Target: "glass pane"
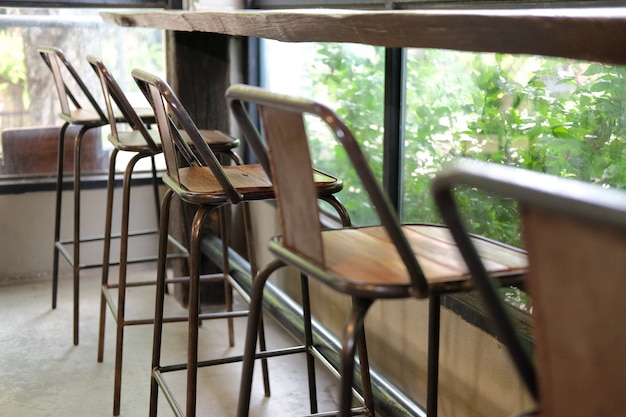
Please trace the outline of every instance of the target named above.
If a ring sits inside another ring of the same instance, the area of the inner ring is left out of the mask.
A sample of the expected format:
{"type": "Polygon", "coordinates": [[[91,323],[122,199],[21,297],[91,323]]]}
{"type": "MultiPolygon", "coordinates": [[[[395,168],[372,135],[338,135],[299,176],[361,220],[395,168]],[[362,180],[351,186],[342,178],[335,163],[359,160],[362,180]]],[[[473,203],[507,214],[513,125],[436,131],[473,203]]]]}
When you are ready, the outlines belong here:
{"type": "MultiPolygon", "coordinates": [[[[318,43],[304,44],[290,44],[273,41],[263,41],[263,85],[272,91],[298,95],[324,103],[337,112],[353,132],[363,147],[377,176],[382,179],[382,162],[384,86],[384,49],[375,47],[351,44],[318,43]]],[[[341,178],[344,183],[344,190],[338,195],[350,214],[354,224],[363,225],[379,223],[377,218],[340,144],[317,125],[309,125],[312,154],[316,168],[341,178]]]]}
{"type": "MultiPolygon", "coordinates": [[[[443,164],[460,156],[500,163],[601,184],[606,187],[626,187],[626,174],[623,168],[626,161],[626,127],[624,115],[626,95],[626,68],[557,58],[468,53],[438,50],[413,50],[408,50],[404,174],[404,222],[440,222],[429,189],[430,181],[443,164]]],[[[517,205],[512,201],[464,189],[459,191],[459,204],[471,231],[521,247],[517,205]]],[[[524,311],[530,311],[533,305],[526,294],[516,289],[503,288],[504,295],[510,304],[524,311]]]]}
{"type": "MultiPolygon", "coordinates": [[[[37,47],[41,45],[52,46],[62,49],[96,99],[102,103],[102,92],[98,79],[86,60],[86,55],[93,55],[101,58],[109,68],[133,104],[143,107],[149,107],[130,75],[132,68],[139,67],[160,75],[164,74],[163,32],[158,29],[125,28],[103,23],[96,9],[26,9],[0,8],[0,50],[2,55],[0,69],[0,124],[3,130],[14,128],[52,127],[61,125],[59,101],[50,72],[37,52],[37,47]]],[[[103,128],[100,146],[104,161],[104,171],[108,168],[106,155],[110,146],[106,138],[106,132],[103,128]]],[[[50,175],[50,172],[39,172],[35,165],[29,172],[33,175],[50,175]]],[[[121,153],[118,162],[120,170],[127,162],[121,153]]],[[[87,101],[78,96],[80,104],[87,106],[87,101]]],[[[12,155],[3,155],[6,161],[12,155]]],[[[46,157],[57,159],[55,154],[46,157]]],[[[12,172],[4,172],[6,176],[12,172]]]]}
{"type": "MultiPolygon", "coordinates": [[[[404,173],[404,221],[439,221],[428,189],[430,181],[442,164],[459,156],[470,157],[598,183],[605,186],[625,187],[626,175],[622,168],[626,160],[626,144],[624,111],[626,95],[626,68],[555,58],[410,49],[408,53],[404,173]]],[[[516,208],[513,202],[467,191],[461,197],[472,231],[516,245],[520,245],[516,208]]]]}

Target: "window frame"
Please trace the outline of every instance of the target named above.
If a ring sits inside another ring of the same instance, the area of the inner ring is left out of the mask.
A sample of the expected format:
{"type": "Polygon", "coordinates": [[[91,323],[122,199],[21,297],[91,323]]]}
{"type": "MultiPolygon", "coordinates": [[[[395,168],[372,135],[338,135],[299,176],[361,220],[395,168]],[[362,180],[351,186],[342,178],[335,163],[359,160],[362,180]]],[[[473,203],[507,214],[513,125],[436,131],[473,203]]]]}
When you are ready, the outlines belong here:
{"type": "MultiPolygon", "coordinates": [[[[56,186],[56,150],[58,142],[58,133],[51,130],[61,131],[62,120],[55,116],[52,121],[36,118],[34,122],[32,118],[18,125],[8,123],[2,126],[2,131],[31,131],[17,135],[21,138],[37,138],[45,141],[46,145],[42,146],[31,152],[27,144],[25,150],[17,149],[18,145],[11,147],[17,152],[13,159],[20,157],[20,152],[24,152],[32,164],[31,168],[23,166],[16,170],[11,169],[17,164],[5,164],[9,159],[0,145],[0,195],[54,190],[56,186]],[[50,154],[50,148],[54,148],[54,155],[50,154]],[[54,169],[49,167],[53,161],[54,169]]],[[[0,29],[18,28],[27,29],[70,29],[75,28],[91,30],[106,26],[98,15],[97,10],[75,6],[69,8],[57,7],[51,9],[79,10],[78,16],[65,13],[58,15],[0,13],[0,29]],[[85,15],[79,14],[81,10],[89,11],[85,15]]],[[[110,145],[106,139],[108,127],[97,129],[97,134],[100,138],[95,139],[102,147],[101,151],[90,159],[88,155],[83,155],[83,162],[90,165],[83,177],[84,187],[93,189],[106,187],[110,145]]],[[[101,94],[99,82],[86,62],[73,61],[82,77],[86,75],[85,82],[89,81],[89,87],[95,93],[101,94]]],[[[53,114],[58,114],[58,97],[51,81],[49,93],[52,98],[53,114]]],[[[41,67],[46,79],[50,77],[49,71],[33,49],[29,53],[41,67]]],[[[143,170],[136,169],[133,178],[133,182],[141,183],[145,182],[143,170]]],[[[68,144],[73,144],[74,127],[70,127],[66,134],[66,152],[68,144]]],[[[123,170],[123,165],[126,161],[126,157],[117,157],[118,168],[123,170]]],[[[128,70],[127,79],[123,80],[119,77],[118,82],[133,80],[128,70]]],[[[66,161],[64,176],[71,175],[66,161]]],[[[16,7],[20,10],[33,10],[42,8],[16,7]]],[[[112,63],[110,67],[117,71],[120,63],[112,63]]],[[[78,100],[85,105],[86,98],[79,94],[78,100]]],[[[137,89],[134,94],[144,97],[137,89]]],[[[71,84],[74,94],[77,86],[71,84]]],[[[14,144],[18,142],[15,137],[11,139],[14,144]]],[[[9,2],[0,2],[3,7],[9,2]]],[[[166,38],[162,36],[163,46],[166,38]]],[[[68,45],[59,45],[62,49],[68,45]]],[[[2,9],[11,10],[10,6],[2,9]]],[[[29,61],[25,56],[27,67],[29,61]]],[[[163,33],[155,28],[155,32],[163,33]]]]}
{"type": "Polygon", "coordinates": [[[101,0],[97,1],[87,0],[67,0],[63,1],[49,0],[26,0],[24,1],[14,0],[12,1],[0,1],[0,7],[8,7],[31,8],[43,7],[56,8],[182,8],[182,0],[101,0]]]}

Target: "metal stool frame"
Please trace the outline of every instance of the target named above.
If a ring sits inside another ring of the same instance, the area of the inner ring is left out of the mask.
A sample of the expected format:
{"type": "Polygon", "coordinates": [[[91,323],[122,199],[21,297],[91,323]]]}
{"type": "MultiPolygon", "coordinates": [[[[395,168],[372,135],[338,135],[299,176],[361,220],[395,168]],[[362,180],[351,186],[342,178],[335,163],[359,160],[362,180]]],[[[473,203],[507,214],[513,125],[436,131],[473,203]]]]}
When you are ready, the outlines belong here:
{"type": "MultiPolygon", "coordinates": [[[[157,128],[143,122],[136,113],[119,85],[105,64],[97,57],[87,56],[88,61],[94,70],[100,81],[103,93],[111,129],[109,140],[114,147],[111,153],[107,192],[107,205],[102,270],[102,282],[98,350],[98,361],[102,363],[104,352],[104,340],[107,304],[116,322],[115,368],[114,386],[113,415],[120,415],[122,366],[124,331],[125,326],[150,324],[154,321],[153,317],[146,319],[127,319],[125,315],[126,293],[127,287],[156,286],[156,280],[146,280],[139,282],[127,283],[126,276],[128,263],[151,262],[159,260],[157,254],[140,258],[128,259],[129,236],[150,235],[158,235],[158,229],[129,232],[131,179],[136,163],[148,156],[152,162],[153,189],[156,207],[158,225],[160,216],[160,202],[154,157],[162,152],[159,132],[157,128]],[[110,255],[113,203],[115,183],[115,165],[116,157],[119,152],[130,152],[134,153],[124,172],[122,187],[122,201],[119,262],[111,262],[110,255]],[[116,123],[113,102],[122,114],[126,123],[131,127],[132,131],[119,131],[116,123]],[[116,283],[109,283],[109,265],[119,264],[119,275],[116,283]],[[117,289],[117,303],[110,291],[117,289]]],[[[201,131],[203,139],[215,152],[226,156],[236,163],[240,160],[232,150],[239,145],[239,141],[215,131],[201,131]]],[[[174,250],[167,255],[167,259],[188,258],[188,252],[185,245],[168,234],[168,241],[174,250]]]]}
{"type": "MultiPolygon", "coordinates": [[[[253,368],[256,343],[256,329],[261,313],[264,282],[273,272],[284,265],[291,265],[333,289],[352,297],[353,302],[352,313],[344,328],[342,352],[340,406],[339,415],[346,417],[356,412],[374,415],[373,404],[368,403],[371,387],[363,386],[365,408],[352,410],[354,355],[363,338],[363,320],[371,304],[377,299],[428,298],[430,303],[429,328],[428,410],[436,414],[436,392],[438,375],[439,319],[440,298],[442,294],[468,291],[472,289],[471,281],[455,245],[446,236],[448,229],[440,225],[417,224],[409,225],[400,223],[386,194],[382,191],[355,138],[345,124],[328,107],[313,101],[270,92],[250,86],[234,85],[227,90],[228,100],[239,100],[257,104],[269,150],[270,169],[277,188],[276,192],[281,222],[281,234],[269,241],[269,249],[279,258],[259,273],[252,290],[238,416],[245,417],[249,413],[253,368]],[[356,227],[333,230],[321,230],[317,225],[318,212],[304,209],[311,197],[312,180],[306,166],[311,166],[304,115],[312,115],[325,123],[346,151],[381,221],[382,226],[356,227]],[[418,257],[429,262],[423,271],[418,257]],[[345,263],[338,261],[342,254],[351,260],[345,263]],[[377,256],[382,256],[389,262],[376,262],[377,256]],[[329,265],[326,258],[331,258],[334,263],[329,265]]],[[[527,262],[523,251],[480,237],[475,237],[485,249],[485,255],[496,261],[491,263],[499,279],[508,285],[519,283],[526,270],[527,262]]],[[[368,372],[366,357],[359,356],[362,376],[368,372]]]]}
{"type": "MultiPolygon", "coordinates": [[[[39,46],[38,51],[45,64],[51,71],[59,98],[61,109],[59,116],[64,122],[59,135],[56,186],[53,266],[52,281],[52,309],[56,308],[57,304],[59,265],[59,256],[62,255],[72,267],[73,273],[73,345],[79,345],[79,277],[81,269],[100,267],[101,263],[81,264],[80,259],[80,243],[104,240],[104,236],[93,236],[81,237],[80,228],[81,203],[80,199],[81,189],[81,152],[83,137],[88,130],[103,126],[109,123],[106,115],[79,75],[60,48],[46,46],[39,46]],[[65,135],[67,128],[71,125],[77,125],[81,127],[74,140],[73,192],[74,208],[72,239],[61,239],[62,192],[64,187],[64,159],[65,135]],[[92,110],[82,107],[78,100],[64,79],[64,72],[68,73],[90,104],[92,110]],[[72,253],[67,248],[68,244],[72,246],[72,253]]],[[[139,118],[154,119],[154,115],[150,110],[146,111],[138,109],[139,118]]],[[[123,117],[119,114],[115,120],[124,121],[123,117]]]]}
{"type": "MultiPolygon", "coordinates": [[[[248,315],[248,311],[237,313],[200,314],[198,304],[199,272],[197,262],[192,260],[198,258],[201,226],[209,212],[218,207],[228,208],[234,204],[242,204],[248,249],[253,277],[257,274],[247,201],[274,199],[274,187],[259,164],[242,165],[234,169],[220,166],[210,150],[199,143],[197,128],[172,90],[165,82],[143,71],[135,69],[132,73],[139,86],[154,107],[168,164],[168,172],[163,178],[169,189],[163,199],[161,209],[161,231],[157,304],[155,316],[155,329],[153,347],[153,374],[151,390],[151,416],[156,416],[158,388],[162,389],[175,414],[193,417],[196,413],[196,393],[197,368],[201,367],[241,361],[241,355],[207,361],[198,361],[198,319],[230,317],[234,314],[248,315]],[[186,364],[166,366],[160,365],[160,351],[162,332],[164,265],[165,235],[163,231],[167,223],[166,219],[171,199],[174,194],[185,201],[200,206],[193,219],[190,248],[190,287],[188,360],[186,364]],[[163,373],[183,369],[187,370],[187,393],[185,414],[174,398],[163,377],[163,373]],[[188,134],[196,146],[195,154],[182,142],[176,126],[182,126],[182,130],[188,134]],[[174,159],[174,148],[188,162],[189,168],[179,168],[174,159]],[[176,123],[166,118],[165,107],[166,103],[176,123]],[[216,191],[207,194],[199,190],[207,185],[216,191]],[[195,182],[194,173],[201,176],[205,174],[203,181],[195,182]]],[[[342,182],[333,177],[319,172],[318,197],[333,201],[333,194],[342,189],[342,182]]],[[[237,284],[228,273],[228,233],[223,233],[224,258],[223,279],[240,291],[237,284]]],[[[256,330],[260,339],[261,350],[265,351],[265,339],[262,324],[260,320],[256,330]]],[[[270,395],[267,368],[263,359],[263,367],[266,395],[270,395]]],[[[244,300],[249,301],[248,295],[243,293],[244,300]]],[[[246,140],[251,139],[245,135],[246,140]]]]}

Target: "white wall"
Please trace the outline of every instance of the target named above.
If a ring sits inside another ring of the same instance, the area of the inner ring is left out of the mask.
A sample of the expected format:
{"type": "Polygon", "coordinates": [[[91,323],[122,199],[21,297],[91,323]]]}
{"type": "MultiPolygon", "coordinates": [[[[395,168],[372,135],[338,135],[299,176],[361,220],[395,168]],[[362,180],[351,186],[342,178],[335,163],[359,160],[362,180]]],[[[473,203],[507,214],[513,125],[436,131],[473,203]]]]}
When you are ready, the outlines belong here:
{"type": "MultiPolygon", "coordinates": [[[[54,228],[55,191],[0,195],[0,283],[23,280],[50,279],[52,275],[54,228]]],[[[104,228],[106,189],[82,190],[81,195],[81,228],[85,235],[103,235],[104,228]]],[[[153,204],[146,208],[140,206],[139,201],[153,202],[150,186],[133,187],[131,194],[131,228],[156,229],[156,213],[153,204]]],[[[62,238],[70,238],[72,234],[73,214],[73,196],[71,191],[63,191],[63,202],[62,238]]],[[[131,246],[134,253],[145,254],[156,254],[156,238],[149,239],[131,240],[131,246]]],[[[102,261],[102,245],[91,244],[83,249],[81,255],[82,260],[91,262],[102,261]]],[[[119,231],[121,197],[119,187],[115,195],[115,206],[113,223],[114,231],[119,231]]],[[[61,274],[71,275],[71,267],[62,257],[60,262],[61,274]]],[[[112,250],[112,256],[118,256],[119,246],[115,245],[112,250]]]]}

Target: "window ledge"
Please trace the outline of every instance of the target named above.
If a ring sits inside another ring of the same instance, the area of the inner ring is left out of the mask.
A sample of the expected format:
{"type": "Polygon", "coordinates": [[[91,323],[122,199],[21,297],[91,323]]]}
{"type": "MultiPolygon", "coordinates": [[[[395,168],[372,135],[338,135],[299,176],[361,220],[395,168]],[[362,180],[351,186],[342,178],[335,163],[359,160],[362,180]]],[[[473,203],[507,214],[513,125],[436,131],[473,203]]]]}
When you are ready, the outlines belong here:
{"type": "MultiPolygon", "coordinates": [[[[493,336],[494,338],[499,339],[495,331],[492,320],[490,318],[482,300],[477,292],[468,292],[470,293],[447,295],[443,296],[441,301],[442,305],[458,315],[469,323],[493,336]]],[[[510,312],[513,319],[516,323],[521,334],[524,339],[531,344],[535,343],[532,334],[532,328],[531,317],[529,313],[511,306],[510,312]]]]}
{"type": "MultiPolygon", "coordinates": [[[[0,195],[11,194],[19,194],[35,192],[47,192],[56,190],[56,177],[50,176],[24,175],[0,175],[0,195]]],[[[81,190],[98,189],[105,189],[107,186],[107,173],[99,173],[83,176],[81,180],[81,190]]],[[[150,172],[138,172],[133,175],[132,183],[134,186],[147,185],[151,184],[152,178],[150,172]]],[[[69,190],[73,189],[73,183],[71,175],[64,175],[63,190],[69,190]]],[[[115,183],[115,187],[121,187],[122,183],[121,175],[117,175],[115,183]]]]}

